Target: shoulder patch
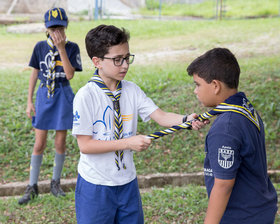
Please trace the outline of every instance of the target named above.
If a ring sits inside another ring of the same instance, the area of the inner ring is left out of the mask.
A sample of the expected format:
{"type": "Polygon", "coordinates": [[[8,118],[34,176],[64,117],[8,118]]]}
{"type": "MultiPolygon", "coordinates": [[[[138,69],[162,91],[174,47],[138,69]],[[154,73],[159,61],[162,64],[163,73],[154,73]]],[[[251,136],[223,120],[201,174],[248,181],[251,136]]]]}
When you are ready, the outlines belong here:
{"type": "Polygon", "coordinates": [[[234,163],[234,150],[230,149],[232,148],[228,146],[222,146],[218,151],[218,162],[221,167],[225,169],[229,169],[234,163]]]}

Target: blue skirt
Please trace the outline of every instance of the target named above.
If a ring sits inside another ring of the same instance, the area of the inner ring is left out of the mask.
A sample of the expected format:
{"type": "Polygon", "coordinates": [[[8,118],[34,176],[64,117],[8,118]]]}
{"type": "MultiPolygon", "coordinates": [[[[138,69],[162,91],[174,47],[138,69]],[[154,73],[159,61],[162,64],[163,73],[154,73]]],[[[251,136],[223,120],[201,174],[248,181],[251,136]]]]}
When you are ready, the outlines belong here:
{"type": "Polygon", "coordinates": [[[54,96],[48,98],[47,94],[48,90],[45,84],[41,83],[37,91],[36,98],[35,106],[36,116],[33,116],[32,123],[33,127],[38,129],[45,130],[63,130],[72,129],[73,117],[73,104],[74,94],[70,85],[67,82],[67,85],[64,85],[60,82],[56,84],[54,96]]]}

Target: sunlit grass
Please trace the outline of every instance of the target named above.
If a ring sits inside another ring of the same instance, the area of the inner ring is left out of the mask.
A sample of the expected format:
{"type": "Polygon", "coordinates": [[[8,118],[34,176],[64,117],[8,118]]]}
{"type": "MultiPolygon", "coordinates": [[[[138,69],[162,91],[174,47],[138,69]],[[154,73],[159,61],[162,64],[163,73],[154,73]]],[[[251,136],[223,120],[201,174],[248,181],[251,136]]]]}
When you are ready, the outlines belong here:
{"type": "MultiPolygon", "coordinates": [[[[208,0],[190,4],[186,3],[162,3],[161,12],[159,9],[160,5],[158,0],[147,0],[147,6],[141,9],[140,13],[144,15],[152,15],[156,16],[160,15],[167,16],[189,16],[207,18],[216,18],[217,12],[217,2],[219,2],[218,7],[218,17],[219,19],[220,7],[220,1],[208,0]]],[[[241,18],[256,17],[260,17],[279,16],[279,6],[280,4],[278,0],[265,0],[267,1],[259,0],[249,0],[245,1],[241,0],[227,0],[222,2],[223,6],[222,11],[223,18],[241,18]]]]}

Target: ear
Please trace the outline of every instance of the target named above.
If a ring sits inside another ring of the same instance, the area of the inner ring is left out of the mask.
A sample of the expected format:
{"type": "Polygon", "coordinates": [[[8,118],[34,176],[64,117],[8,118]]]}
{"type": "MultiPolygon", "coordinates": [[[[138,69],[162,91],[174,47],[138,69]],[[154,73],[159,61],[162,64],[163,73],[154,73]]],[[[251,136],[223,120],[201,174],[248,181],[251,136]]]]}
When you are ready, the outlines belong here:
{"type": "Polygon", "coordinates": [[[212,82],[211,82],[215,95],[217,95],[221,92],[222,88],[221,82],[217,80],[212,80],[212,82]]]}
{"type": "Polygon", "coordinates": [[[101,59],[97,57],[92,57],[92,61],[96,69],[97,67],[98,69],[101,68],[100,61],[101,59]]]}

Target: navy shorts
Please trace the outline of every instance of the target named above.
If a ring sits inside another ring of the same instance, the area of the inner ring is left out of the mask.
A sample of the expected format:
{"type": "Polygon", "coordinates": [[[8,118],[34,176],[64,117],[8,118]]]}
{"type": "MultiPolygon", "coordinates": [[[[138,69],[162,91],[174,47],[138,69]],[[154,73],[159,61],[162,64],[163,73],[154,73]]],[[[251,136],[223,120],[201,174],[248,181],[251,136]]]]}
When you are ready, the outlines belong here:
{"type": "Polygon", "coordinates": [[[77,223],[80,224],[144,224],[144,219],[141,198],[139,190],[137,178],[136,178],[131,182],[127,184],[119,186],[112,186],[96,185],[88,182],[79,175],[78,176],[75,193],[75,202],[77,223]]]}

